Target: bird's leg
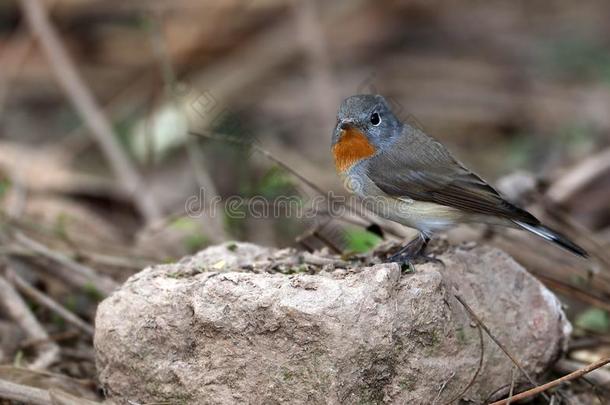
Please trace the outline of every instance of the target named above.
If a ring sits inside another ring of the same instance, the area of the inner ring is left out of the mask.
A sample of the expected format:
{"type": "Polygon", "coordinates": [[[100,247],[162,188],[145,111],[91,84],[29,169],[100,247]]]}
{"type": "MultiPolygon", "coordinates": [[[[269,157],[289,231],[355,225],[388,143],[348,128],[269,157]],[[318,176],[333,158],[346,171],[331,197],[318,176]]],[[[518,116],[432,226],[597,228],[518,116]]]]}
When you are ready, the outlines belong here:
{"type": "Polygon", "coordinates": [[[421,232],[416,238],[411,241],[397,252],[386,259],[386,262],[397,262],[411,266],[411,261],[421,258],[427,261],[441,262],[440,260],[424,255],[424,251],[430,241],[431,238],[421,232]]]}
{"type": "Polygon", "coordinates": [[[387,258],[387,262],[395,262],[399,261],[402,262],[417,258],[426,247],[430,240],[430,238],[421,233],[417,237],[412,240],[391,256],[387,258]]]}

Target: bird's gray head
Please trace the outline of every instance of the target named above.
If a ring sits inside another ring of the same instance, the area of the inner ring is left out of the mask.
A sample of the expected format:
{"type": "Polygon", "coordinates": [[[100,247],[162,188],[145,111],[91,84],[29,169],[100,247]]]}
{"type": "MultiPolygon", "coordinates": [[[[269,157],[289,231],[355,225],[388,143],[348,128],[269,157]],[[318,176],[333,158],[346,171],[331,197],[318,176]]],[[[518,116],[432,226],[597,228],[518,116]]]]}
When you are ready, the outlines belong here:
{"type": "Polygon", "coordinates": [[[340,140],[347,130],[356,130],[364,134],[372,146],[377,150],[382,150],[390,145],[395,138],[401,134],[402,128],[402,124],[396,116],[392,112],[389,105],[383,96],[379,95],[355,95],[345,99],[340,106],[337,116],[337,124],[334,130],[332,141],[334,147],[340,140]]]}

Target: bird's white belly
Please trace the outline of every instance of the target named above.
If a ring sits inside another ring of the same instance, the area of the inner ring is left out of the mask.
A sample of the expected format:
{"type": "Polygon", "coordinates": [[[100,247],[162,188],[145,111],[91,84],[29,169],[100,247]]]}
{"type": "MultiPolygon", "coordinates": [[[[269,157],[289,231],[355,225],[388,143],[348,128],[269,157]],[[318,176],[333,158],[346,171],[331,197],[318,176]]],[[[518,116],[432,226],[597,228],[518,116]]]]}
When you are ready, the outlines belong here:
{"type": "Polygon", "coordinates": [[[429,235],[437,231],[442,231],[466,220],[464,213],[458,209],[430,202],[416,201],[411,199],[390,197],[377,187],[363,172],[362,168],[358,165],[349,172],[345,183],[348,189],[361,197],[363,207],[382,217],[419,230],[424,233],[429,235]]]}
{"type": "Polygon", "coordinates": [[[417,201],[405,199],[398,199],[387,197],[380,197],[386,201],[377,205],[373,211],[378,215],[385,218],[419,230],[424,233],[429,235],[439,231],[445,230],[463,221],[464,214],[460,211],[454,208],[428,202],[417,201]]]}

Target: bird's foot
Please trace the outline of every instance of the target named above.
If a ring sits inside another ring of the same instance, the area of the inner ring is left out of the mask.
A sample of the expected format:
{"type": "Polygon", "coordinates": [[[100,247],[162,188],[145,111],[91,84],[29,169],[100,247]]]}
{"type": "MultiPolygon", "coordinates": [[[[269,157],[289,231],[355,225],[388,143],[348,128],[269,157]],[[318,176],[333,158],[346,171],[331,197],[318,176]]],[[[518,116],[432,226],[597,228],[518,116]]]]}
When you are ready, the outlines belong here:
{"type": "Polygon", "coordinates": [[[430,262],[439,264],[444,267],[444,262],[441,260],[431,256],[420,254],[413,256],[402,254],[395,254],[385,259],[386,263],[399,263],[403,272],[409,273],[414,271],[414,262],[430,262]]]}
{"type": "Polygon", "coordinates": [[[391,262],[400,263],[402,272],[410,272],[414,271],[413,262],[418,261],[438,263],[444,266],[444,263],[438,259],[424,254],[425,249],[430,239],[425,236],[421,235],[411,241],[397,252],[385,259],[385,263],[393,263],[391,262]]]}
{"type": "Polygon", "coordinates": [[[386,258],[386,262],[401,262],[410,261],[415,259],[422,255],[428,243],[429,239],[421,235],[412,240],[396,252],[390,256],[386,258]]]}

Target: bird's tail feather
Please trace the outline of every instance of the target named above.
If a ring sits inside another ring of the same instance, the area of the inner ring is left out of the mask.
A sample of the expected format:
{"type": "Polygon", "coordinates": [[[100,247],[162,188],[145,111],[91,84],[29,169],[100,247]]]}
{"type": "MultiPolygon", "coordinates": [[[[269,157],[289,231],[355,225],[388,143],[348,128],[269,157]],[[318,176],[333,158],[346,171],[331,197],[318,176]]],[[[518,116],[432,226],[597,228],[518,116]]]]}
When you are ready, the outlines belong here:
{"type": "Polygon", "coordinates": [[[557,232],[540,224],[530,224],[516,220],[512,221],[520,227],[545,239],[556,244],[566,250],[581,257],[587,258],[588,254],[585,250],[557,232]]]}

